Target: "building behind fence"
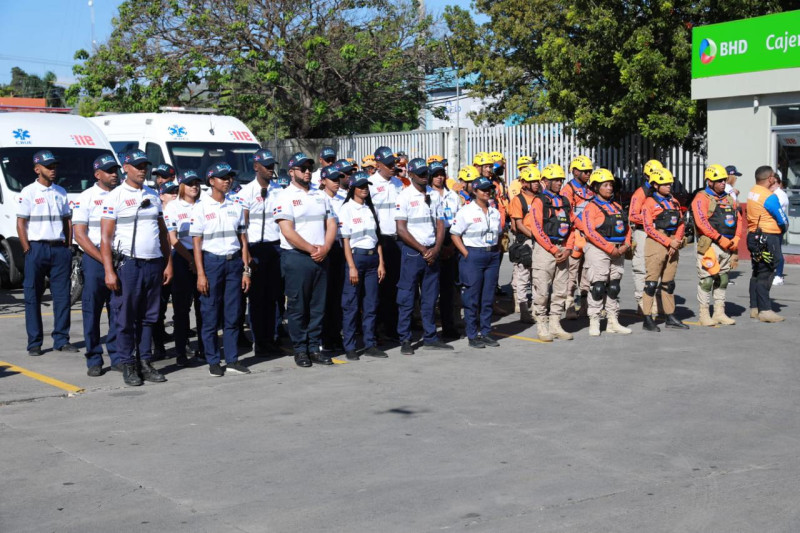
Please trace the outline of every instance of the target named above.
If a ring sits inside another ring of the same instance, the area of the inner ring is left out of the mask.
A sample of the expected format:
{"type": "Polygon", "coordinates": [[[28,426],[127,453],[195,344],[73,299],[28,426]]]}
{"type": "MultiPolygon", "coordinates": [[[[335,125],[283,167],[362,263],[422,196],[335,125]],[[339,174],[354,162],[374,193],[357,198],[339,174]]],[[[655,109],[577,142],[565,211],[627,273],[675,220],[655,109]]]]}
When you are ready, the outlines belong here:
{"type": "Polygon", "coordinates": [[[327,139],[291,139],[266,142],[265,146],[274,150],[279,162],[286,162],[295,151],[303,151],[316,158],[322,146],[328,145],[336,147],[339,157],[351,157],[359,161],[363,156],[373,153],[378,146],[387,146],[396,151],[404,151],[412,158],[440,154],[449,160],[450,175],[455,175],[457,169],[470,163],[477,152],[499,151],[506,156],[512,179],[516,177],[515,166],[517,158],[523,155],[538,155],[540,169],[551,163],[557,163],[567,168],[571,159],[580,154],[588,155],[598,167],[607,168],[627,186],[638,186],[643,164],[650,159],[659,159],[689,191],[702,186],[706,160],[705,155],[688,151],[681,148],[659,149],[638,135],[631,135],[624,139],[618,147],[587,147],[580,144],[574,132],[560,122],[506,127],[502,126],[467,129],[446,129],[357,135],[327,139]]]}

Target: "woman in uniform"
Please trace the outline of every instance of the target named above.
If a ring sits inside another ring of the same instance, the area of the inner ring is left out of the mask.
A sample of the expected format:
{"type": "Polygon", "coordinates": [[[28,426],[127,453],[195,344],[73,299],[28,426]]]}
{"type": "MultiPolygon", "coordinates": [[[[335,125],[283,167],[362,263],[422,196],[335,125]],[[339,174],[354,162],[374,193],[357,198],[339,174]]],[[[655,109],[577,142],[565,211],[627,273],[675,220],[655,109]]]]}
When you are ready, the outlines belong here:
{"type": "Polygon", "coordinates": [[[439,305],[442,327],[442,337],[450,339],[460,339],[460,333],[455,325],[454,316],[454,301],[458,267],[458,257],[450,235],[450,230],[461,204],[458,194],[447,187],[446,170],[440,156],[434,156],[440,160],[432,160],[428,158],[430,185],[433,190],[440,195],[446,234],[440,257],[440,294],[439,305]]]}
{"type": "Polygon", "coordinates": [[[630,248],[631,232],[620,205],[613,201],[614,191],[614,177],[610,171],[601,167],[593,171],[589,179],[588,184],[595,196],[587,203],[582,214],[587,242],[585,250],[584,276],[589,284],[590,290],[588,296],[588,313],[590,320],[589,336],[600,336],[600,316],[603,309],[607,312],[607,333],[630,334],[631,330],[619,324],[619,296],[621,288],[620,282],[624,271],[624,255],[630,248]]]}

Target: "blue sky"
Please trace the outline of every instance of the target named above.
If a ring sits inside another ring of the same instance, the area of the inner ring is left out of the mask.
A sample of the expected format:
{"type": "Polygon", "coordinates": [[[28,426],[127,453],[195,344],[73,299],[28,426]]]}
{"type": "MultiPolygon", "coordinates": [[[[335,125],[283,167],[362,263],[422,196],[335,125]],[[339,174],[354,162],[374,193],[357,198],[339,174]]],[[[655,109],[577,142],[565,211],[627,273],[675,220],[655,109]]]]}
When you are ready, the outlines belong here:
{"type": "MultiPolygon", "coordinates": [[[[60,84],[69,85],[75,81],[71,68],[74,63],[73,57],[76,50],[91,47],[91,12],[88,0],[2,0],[3,29],[0,33],[0,83],[9,83],[11,67],[17,66],[32,74],[42,75],[48,71],[55,72],[60,84]]],[[[95,40],[101,45],[111,33],[111,22],[122,0],[93,0],[95,16],[95,40]]],[[[470,0],[425,0],[427,10],[433,14],[441,14],[446,5],[457,5],[469,9],[470,0]]]]}

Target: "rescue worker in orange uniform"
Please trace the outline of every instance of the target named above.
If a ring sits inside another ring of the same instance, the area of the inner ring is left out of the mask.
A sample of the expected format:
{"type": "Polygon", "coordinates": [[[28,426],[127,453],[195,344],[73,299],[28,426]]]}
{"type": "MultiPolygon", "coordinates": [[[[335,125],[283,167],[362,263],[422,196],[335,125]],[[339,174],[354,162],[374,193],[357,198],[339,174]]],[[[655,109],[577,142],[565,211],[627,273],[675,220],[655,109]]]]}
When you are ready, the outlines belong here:
{"type": "Polygon", "coordinates": [[[595,195],[587,204],[581,216],[584,225],[586,238],[584,274],[590,287],[588,302],[588,313],[590,320],[589,336],[599,336],[601,312],[605,308],[607,321],[606,333],[631,334],[631,329],[622,326],[619,322],[619,296],[621,289],[621,279],[623,275],[625,254],[631,246],[631,232],[620,205],[614,201],[614,176],[609,170],[602,168],[593,171],[588,183],[595,195]]]}
{"type": "Polygon", "coordinates": [[[509,201],[520,193],[522,187],[521,176],[522,170],[529,166],[536,166],[538,162],[535,157],[529,156],[521,156],[517,161],[517,167],[518,177],[511,182],[508,187],[508,193],[509,201]]]}
{"type": "Polygon", "coordinates": [[[533,234],[537,244],[534,248],[533,259],[533,285],[537,287],[534,303],[537,326],[537,334],[540,340],[551,343],[554,338],[565,340],[573,340],[573,335],[563,330],[560,322],[567,298],[569,274],[568,267],[574,239],[571,206],[564,196],[560,194],[565,177],[564,169],[560,165],[550,164],[543,169],[541,176],[543,192],[533,200],[531,211],[528,215],[525,222],[533,234]],[[548,288],[552,283],[552,292],[548,309],[548,288]]]}
{"type": "Polygon", "coordinates": [[[590,158],[584,155],[579,155],[572,160],[569,170],[573,177],[562,189],[563,195],[571,205],[572,210],[573,222],[578,230],[575,237],[575,248],[569,260],[569,279],[566,307],[566,319],[573,320],[579,318],[574,306],[574,293],[580,281],[581,310],[580,314],[585,314],[587,304],[588,284],[582,279],[583,249],[585,242],[582,230],[582,222],[579,218],[584,208],[595,195],[588,186],[588,181],[593,169],[593,163],[590,158]]]}
{"type": "Polygon", "coordinates": [[[644,228],[647,235],[645,246],[645,256],[646,274],[642,308],[645,312],[643,329],[659,333],[660,329],[656,324],[654,318],[648,311],[653,309],[654,298],[660,282],[662,308],[666,316],[665,327],[679,329],[690,329],[675,317],[674,282],[679,260],[679,249],[683,247],[683,239],[685,230],[679,203],[671,194],[674,177],[668,169],[663,168],[654,170],[652,195],[645,200],[643,208],[643,216],[644,228]]]}
{"type": "MultiPolygon", "coordinates": [[[[646,197],[650,195],[652,190],[650,182],[653,175],[653,169],[664,167],[658,160],[648,160],[643,167],[644,182],[632,195],[629,207],[629,224],[632,229],[632,244],[633,250],[632,269],[634,285],[634,294],[639,314],[644,315],[642,311],[642,296],[644,287],[646,270],[644,257],[646,236],[643,225],[642,210],[646,197]]],[[[649,310],[650,315],[657,313],[657,309],[649,310]]]]}
{"type": "Polygon", "coordinates": [[[523,169],[520,177],[521,189],[519,193],[510,199],[508,211],[511,222],[511,231],[515,235],[516,243],[521,244],[529,249],[526,262],[515,262],[512,274],[512,286],[519,309],[521,322],[530,324],[534,323],[528,296],[531,292],[531,303],[535,298],[536,290],[532,283],[532,261],[534,245],[534,237],[529,227],[523,222],[530,211],[533,200],[541,193],[540,186],[541,174],[537,168],[531,165],[523,169]]]}
{"type": "Polygon", "coordinates": [[[702,326],[732,325],[736,322],[725,314],[725,299],[732,257],[737,252],[739,241],[737,230],[743,223],[742,215],[738,212],[735,200],[725,192],[725,185],[728,177],[726,169],[720,165],[714,163],[706,169],[704,175],[706,182],[705,189],[697,193],[691,204],[696,230],[697,271],[699,279],[697,296],[699,304],[699,321],[702,326]],[[713,316],[708,312],[713,297],[713,316]]]}

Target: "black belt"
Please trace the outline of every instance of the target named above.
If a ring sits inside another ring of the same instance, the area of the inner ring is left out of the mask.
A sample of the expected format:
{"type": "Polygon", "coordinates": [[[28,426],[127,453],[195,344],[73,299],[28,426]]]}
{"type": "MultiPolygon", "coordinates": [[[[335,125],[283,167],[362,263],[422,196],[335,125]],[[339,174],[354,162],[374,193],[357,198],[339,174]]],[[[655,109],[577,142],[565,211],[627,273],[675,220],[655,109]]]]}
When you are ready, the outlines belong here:
{"type": "Polygon", "coordinates": [[[280,244],[280,240],[275,240],[273,241],[261,241],[253,243],[250,243],[250,246],[262,245],[263,244],[274,245],[278,245],[280,244]]]}
{"type": "Polygon", "coordinates": [[[394,235],[388,235],[382,234],[381,237],[381,239],[388,239],[396,241],[400,240],[399,239],[399,238],[396,234],[394,235]]]}
{"type": "Polygon", "coordinates": [[[66,245],[65,241],[61,240],[34,240],[33,242],[50,246],[57,247],[66,246],[66,245]]]}
{"type": "Polygon", "coordinates": [[[352,248],[351,252],[355,255],[365,255],[369,256],[377,254],[377,248],[369,249],[356,248],[352,248]]]}
{"type": "Polygon", "coordinates": [[[122,258],[124,261],[133,260],[141,262],[150,263],[162,260],[163,259],[162,257],[150,258],[139,258],[126,255],[122,255],[122,258]]]}
{"type": "Polygon", "coordinates": [[[484,251],[493,252],[499,251],[499,245],[493,245],[495,246],[475,247],[467,246],[465,247],[469,250],[480,250],[484,251]]]}
{"type": "Polygon", "coordinates": [[[205,251],[202,253],[205,255],[209,255],[219,259],[228,261],[239,258],[241,254],[240,250],[233,253],[224,255],[220,254],[215,254],[205,251]]]}

